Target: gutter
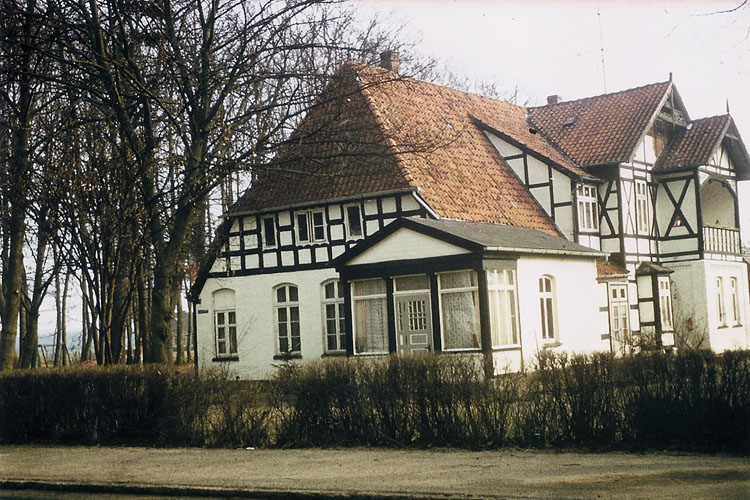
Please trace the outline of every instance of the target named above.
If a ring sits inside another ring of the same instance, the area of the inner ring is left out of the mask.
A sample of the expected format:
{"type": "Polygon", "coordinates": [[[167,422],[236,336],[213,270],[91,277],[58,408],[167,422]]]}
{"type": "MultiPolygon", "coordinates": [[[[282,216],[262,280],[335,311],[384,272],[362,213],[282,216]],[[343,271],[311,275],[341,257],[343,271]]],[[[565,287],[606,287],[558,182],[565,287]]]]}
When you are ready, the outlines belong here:
{"type": "MultiPolygon", "coordinates": [[[[411,193],[416,195],[420,191],[419,187],[412,187],[410,188],[404,188],[381,191],[352,195],[328,199],[322,199],[311,201],[276,206],[255,210],[249,210],[229,213],[224,215],[225,218],[267,213],[283,210],[292,210],[298,208],[314,206],[331,203],[343,202],[357,200],[363,200],[367,198],[397,194],[404,194],[411,193]]],[[[421,205],[425,203],[420,196],[416,196],[421,205]]],[[[434,213],[430,208],[425,206],[430,212],[434,213]]]]}
{"type": "Polygon", "coordinates": [[[587,257],[601,257],[608,254],[602,252],[593,250],[589,251],[567,250],[544,249],[509,247],[484,247],[484,251],[489,251],[532,254],[551,255],[576,256],[587,257]]]}

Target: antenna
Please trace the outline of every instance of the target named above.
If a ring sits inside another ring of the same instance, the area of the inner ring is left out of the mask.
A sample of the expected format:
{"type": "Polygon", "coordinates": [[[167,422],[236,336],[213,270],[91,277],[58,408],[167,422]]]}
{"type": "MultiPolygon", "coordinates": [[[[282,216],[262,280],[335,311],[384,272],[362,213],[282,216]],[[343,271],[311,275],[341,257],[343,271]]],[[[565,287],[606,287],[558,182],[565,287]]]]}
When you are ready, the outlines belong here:
{"type": "Polygon", "coordinates": [[[601,17],[599,9],[597,9],[597,13],[599,25],[600,41],[601,58],[602,70],[603,81],[604,87],[604,93],[607,93],[606,75],[605,66],[605,58],[603,42],[602,25],[601,17]]]}

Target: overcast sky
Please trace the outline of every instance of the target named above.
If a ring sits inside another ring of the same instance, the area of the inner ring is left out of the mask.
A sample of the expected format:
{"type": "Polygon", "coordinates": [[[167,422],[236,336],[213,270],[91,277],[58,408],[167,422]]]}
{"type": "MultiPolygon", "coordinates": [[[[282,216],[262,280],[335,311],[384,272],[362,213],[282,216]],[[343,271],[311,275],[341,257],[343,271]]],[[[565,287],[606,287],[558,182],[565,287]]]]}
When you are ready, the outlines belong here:
{"type": "MultiPolygon", "coordinates": [[[[473,80],[498,83],[501,88],[519,88],[521,101],[533,105],[545,104],[547,95],[558,94],[569,100],[605,93],[612,92],[668,80],[670,73],[692,119],[724,114],[729,100],[730,111],[746,143],[750,146],[750,3],[731,13],[743,0],[721,1],[640,2],[628,1],[601,2],[593,1],[485,1],[414,0],[410,1],[366,0],[358,4],[365,14],[376,12],[407,23],[409,34],[421,38],[419,49],[423,54],[438,57],[450,71],[473,80]]],[[[743,240],[750,243],[750,180],[740,186],[743,240]]]]}

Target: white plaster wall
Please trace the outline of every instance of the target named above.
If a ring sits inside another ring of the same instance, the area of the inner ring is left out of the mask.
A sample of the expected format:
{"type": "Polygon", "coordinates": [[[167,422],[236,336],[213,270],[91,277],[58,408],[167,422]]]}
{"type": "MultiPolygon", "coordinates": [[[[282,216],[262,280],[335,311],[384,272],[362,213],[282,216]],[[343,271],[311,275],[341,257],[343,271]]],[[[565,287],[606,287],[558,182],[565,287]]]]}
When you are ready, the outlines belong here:
{"type": "Polygon", "coordinates": [[[529,182],[532,184],[549,183],[549,176],[548,167],[546,164],[531,156],[527,156],[527,163],[529,174],[529,182]]]}
{"type": "Polygon", "coordinates": [[[533,366],[538,352],[545,348],[541,336],[541,324],[538,281],[543,275],[552,275],[555,279],[555,290],[559,346],[549,347],[555,351],[582,352],[609,351],[609,341],[601,338],[602,334],[608,332],[608,314],[599,310],[606,302],[606,293],[596,280],[596,267],[593,260],[547,257],[520,257],[517,264],[519,307],[524,363],[526,368],[533,366]]]}
{"type": "Polygon", "coordinates": [[[299,297],[302,359],[318,359],[324,353],[323,334],[323,322],[321,296],[321,283],[329,279],[338,278],[338,274],[332,269],[315,270],[268,274],[207,280],[200,297],[201,303],[196,307],[200,311],[208,311],[197,315],[198,358],[201,367],[224,367],[241,378],[260,379],[272,376],[281,361],[275,359],[277,341],[274,326],[273,288],[286,282],[298,286],[299,297]],[[223,288],[233,289],[235,293],[238,337],[238,361],[228,362],[214,362],[215,351],[214,340],[214,309],[212,297],[213,292],[223,288]]]}
{"type": "Polygon", "coordinates": [[[730,349],[750,349],[750,300],[747,279],[747,269],[744,263],[702,260],[682,263],[671,263],[667,266],[675,271],[671,276],[674,289],[675,328],[687,328],[687,319],[691,318],[696,334],[707,333],[710,349],[719,352],[730,349]],[[715,286],[716,280],[720,275],[724,280],[725,311],[731,324],[731,306],[729,290],[729,281],[731,277],[737,278],[740,304],[740,326],[731,325],[723,326],[719,324],[715,286]]]}
{"type": "Polygon", "coordinates": [[[400,228],[387,238],[373,246],[363,253],[349,261],[350,265],[385,262],[399,260],[455,255],[470,253],[468,250],[406,228],[400,228]]]}
{"type": "Polygon", "coordinates": [[[512,156],[517,155],[523,153],[520,149],[510,144],[504,140],[493,134],[489,132],[485,132],[485,134],[496,149],[502,157],[512,156]]]}
{"type": "Polygon", "coordinates": [[[710,329],[710,345],[713,350],[719,352],[730,349],[750,349],[750,302],[747,279],[747,266],[740,262],[732,262],[710,261],[703,261],[705,266],[705,278],[707,285],[705,289],[708,293],[708,322],[710,329]],[[714,290],[717,277],[723,277],[725,310],[727,317],[728,326],[721,327],[718,320],[717,303],[714,290]],[[740,304],[740,325],[731,325],[730,278],[737,278],[740,304]]]}

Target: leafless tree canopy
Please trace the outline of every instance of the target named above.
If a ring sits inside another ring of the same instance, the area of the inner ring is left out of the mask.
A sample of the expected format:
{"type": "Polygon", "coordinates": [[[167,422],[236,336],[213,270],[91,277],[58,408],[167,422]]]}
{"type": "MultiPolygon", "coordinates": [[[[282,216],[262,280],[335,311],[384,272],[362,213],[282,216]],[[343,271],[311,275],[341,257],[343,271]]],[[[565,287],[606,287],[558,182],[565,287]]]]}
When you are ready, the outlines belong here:
{"type": "Polygon", "coordinates": [[[351,6],[328,0],[247,1],[243,0],[2,0],[0,43],[0,190],[0,230],[2,234],[2,292],[0,296],[0,369],[31,365],[38,341],[36,324],[42,299],[61,272],[72,273],[84,296],[82,359],[92,356],[100,363],[172,361],[171,320],[179,307],[182,286],[202,257],[211,228],[207,199],[212,192],[231,193],[238,172],[256,172],[273,161],[334,73],[346,59],[373,63],[383,49],[400,50],[404,69],[423,76],[431,65],[409,59],[411,44],[400,42],[400,29],[376,22],[361,24],[351,6]],[[21,360],[16,359],[15,343],[21,336],[21,360]]]}

